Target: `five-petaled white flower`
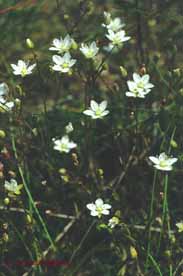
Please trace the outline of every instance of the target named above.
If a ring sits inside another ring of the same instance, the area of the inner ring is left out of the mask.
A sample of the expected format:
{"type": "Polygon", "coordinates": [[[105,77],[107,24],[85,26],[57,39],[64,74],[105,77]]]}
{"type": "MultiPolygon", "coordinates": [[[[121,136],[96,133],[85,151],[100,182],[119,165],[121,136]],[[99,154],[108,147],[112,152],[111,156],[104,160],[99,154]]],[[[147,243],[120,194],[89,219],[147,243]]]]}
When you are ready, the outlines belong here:
{"type": "Polygon", "coordinates": [[[140,76],[139,74],[135,73],[133,73],[133,81],[127,81],[127,86],[128,84],[129,91],[126,92],[126,96],[130,97],[134,97],[145,98],[145,97],[151,90],[154,86],[153,84],[149,82],[150,78],[151,77],[147,74],[140,76]]]}
{"type": "Polygon", "coordinates": [[[71,133],[74,129],[74,128],[71,122],[70,122],[66,125],[65,130],[67,134],[71,133]]]}
{"type": "Polygon", "coordinates": [[[154,167],[159,170],[166,171],[171,171],[173,169],[172,165],[176,162],[177,162],[178,159],[176,158],[174,158],[167,156],[164,152],[162,153],[157,157],[151,156],[148,158],[154,163],[154,167]]]}
{"type": "Polygon", "coordinates": [[[31,74],[33,69],[36,67],[36,64],[30,65],[29,67],[29,62],[26,62],[22,60],[18,60],[18,64],[17,65],[13,64],[11,64],[11,68],[12,67],[14,71],[13,72],[14,75],[22,75],[20,76],[25,77],[27,75],[31,74]]]}
{"type": "Polygon", "coordinates": [[[119,218],[114,216],[114,218],[113,216],[110,220],[109,218],[108,225],[110,228],[114,228],[115,226],[119,224],[119,218]]]}
{"type": "Polygon", "coordinates": [[[107,115],[109,112],[110,111],[106,110],[107,105],[107,101],[103,101],[99,104],[93,100],[91,100],[90,104],[90,108],[82,112],[86,115],[91,116],[92,119],[100,119],[107,115]]]}
{"type": "Polygon", "coordinates": [[[106,36],[111,42],[114,46],[119,46],[124,42],[129,40],[130,38],[129,36],[125,36],[126,34],[127,33],[123,30],[121,30],[117,32],[115,32],[109,29],[108,31],[108,35],[107,33],[106,36]]]}
{"type": "Polygon", "coordinates": [[[48,49],[52,51],[56,51],[61,54],[62,54],[69,51],[71,48],[73,44],[73,39],[69,36],[71,35],[66,35],[65,38],[60,37],[60,39],[56,38],[53,40],[52,44],[53,46],[48,49]]]}
{"type": "Polygon", "coordinates": [[[90,203],[85,206],[90,210],[90,215],[93,216],[98,216],[99,218],[103,215],[109,215],[110,213],[109,209],[111,209],[111,205],[107,204],[104,204],[103,200],[100,198],[95,201],[95,205],[94,203],[90,203]]]}
{"type": "Polygon", "coordinates": [[[104,16],[105,18],[106,24],[102,24],[102,26],[108,28],[106,29],[111,30],[115,32],[116,32],[123,28],[125,25],[126,24],[122,23],[120,18],[118,17],[117,17],[113,19],[111,18],[111,14],[107,12],[104,12],[104,16]]]}
{"type": "Polygon", "coordinates": [[[96,42],[93,42],[89,45],[88,45],[84,43],[81,44],[81,46],[80,50],[87,59],[91,59],[95,57],[99,50],[99,49],[96,44],[96,42]]]}
{"type": "Polygon", "coordinates": [[[55,63],[52,67],[52,68],[54,71],[58,71],[63,73],[67,73],[70,72],[71,68],[76,62],[76,60],[75,59],[71,59],[71,57],[70,53],[65,53],[64,56],[60,57],[62,56],[54,55],[52,58],[54,63],[55,63]]]}
{"type": "Polygon", "coordinates": [[[179,221],[181,222],[176,223],[177,229],[178,227],[178,232],[181,233],[179,232],[183,232],[183,221],[179,221]]]}
{"type": "Polygon", "coordinates": [[[21,193],[20,190],[21,190],[23,186],[22,184],[18,185],[16,180],[15,179],[11,179],[10,181],[5,180],[5,182],[4,186],[7,191],[8,191],[8,195],[11,196],[15,196],[20,194],[21,193]]]}
{"type": "Polygon", "coordinates": [[[59,151],[62,152],[69,153],[71,149],[76,148],[77,146],[77,144],[70,140],[69,141],[69,137],[66,135],[64,136],[60,139],[56,140],[54,137],[52,140],[54,143],[54,149],[59,151]]]}

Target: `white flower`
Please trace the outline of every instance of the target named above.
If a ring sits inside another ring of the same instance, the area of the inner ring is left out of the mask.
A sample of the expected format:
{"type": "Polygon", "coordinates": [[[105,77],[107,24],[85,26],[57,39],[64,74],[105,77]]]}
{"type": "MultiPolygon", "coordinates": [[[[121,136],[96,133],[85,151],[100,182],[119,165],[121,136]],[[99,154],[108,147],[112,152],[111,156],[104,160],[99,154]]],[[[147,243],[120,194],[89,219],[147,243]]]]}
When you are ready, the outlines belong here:
{"type": "Polygon", "coordinates": [[[130,38],[129,36],[125,36],[126,34],[124,30],[121,30],[117,32],[115,32],[109,29],[108,32],[108,34],[106,34],[106,37],[110,40],[112,44],[117,46],[122,44],[124,42],[129,40],[130,38]]]}
{"type": "Polygon", "coordinates": [[[52,140],[54,143],[54,149],[59,151],[62,152],[69,153],[71,149],[75,148],[76,146],[77,148],[77,144],[72,141],[70,141],[68,136],[66,135],[64,136],[60,139],[57,140],[53,138],[52,140]]]}
{"type": "Polygon", "coordinates": [[[73,65],[77,62],[76,61],[75,59],[71,59],[71,57],[70,53],[65,53],[64,56],[60,57],[62,56],[54,55],[52,58],[54,63],[55,63],[53,67],[51,68],[55,71],[59,71],[64,73],[68,73],[73,65]]]}
{"type": "Polygon", "coordinates": [[[179,221],[181,222],[176,223],[177,229],[178,227],[178,232],[181,233],[179,232],[183,232],[183,221],[179,221]]]}
{"type": "Polygon", "coordinates": [[[68,125],[66,125],[65,129],[67,134],[71,133],[74,129],[72,124],[73,123],[69,122],[68,125]]]}
{"type": "Polygon", "coordinates": [[[65,38],[62,38],[62,37],[59,39],[55,38],[52,43],[53,47],[50,47],[49,50],[54,51],[56,51],[61,54],[69,51],[71,48],[73,44],[73,39],[69,36],[71,35],[66,35],[65,38]]]}
{"type": "Polygon", "coordinates": [[[109,218],[108,226],[111,228],[115,228],[114,227],[119,224],[119,218],[114,216],[114,218],[113,216],[110,220],[109,218]]]}
{"type": "Polygon", "coordinates": [[[13,64],[11,64],[11,68],[12,67],[14,71],[13,72],[14,75],[22,75],[20,76],[25,77],[27,75],[31,74],[33,69],[35,68],[36,64],[30,65],[29,67],[29,62],[26,62],[22,60],[18,60],[18,64],[17,65],[13,64]]]}
{"type": "Polygon", "coordinates": [[[110,19],[109,23],[107,24],[102,24],[102,26],[107,28],[108,30],[112,30],[113,32],[117,32],[125,26],[125,24],[123,23],[121,23],[121,19],[117,17],[113,19],[110,19]]]}
{"type": "Polygon", "coordinates": [[[110,211],[108,210],[111,209],[111,205],[107,204],[104,204],[103,200],[100,198],[95,201],[95,205],[94,203],[90,203],[85,206],[90,210],[90,215],[93,216],[98,216],[99,218],[103,215],[109,215],[110,211]]]}
{"type": "Polygon", "coordinates": [[[91,100],[90,104],[90,108],[82,112],[84,113],[84,114],[92,117],[92,119],[95,119],[102,118],[108,114],[109,112],[110,111],[106,110],[107,105],[107,101],[103,101],[99,104],[93,100],[91,100]]]}
{"type": "Polygon", "coordinates": [[[11,179],[10,182],[6,180],[5,179],[5,183],[4,185],[5,189],[10,193],[8,195],[12,196],[14,195],[18,195],[22,192],[19,191],[21,190],[23,186],[22,184],[18,185],[16,180],[15,179],[11,179]]]}
{"type": "Polygon", "coordinates": [[[126,92],[126,96],[130,97],[134,97],[145,98],[145,97],[151,90],[154,86],[153,84],[149,82],[150,76],[147,74],[143,75],[142,77],[138,74],[137,73],[133,73],[133,81],[127,81],[127,86],[128,84],[129,91],[126,92]]]}
{"type": "Polygon", "coordinates": [[[96,44],[96,42],[93,42],[89,45],[82,43],[81,46],[80,50],[84,55],[87,59],[91,59],[95,57],[99,50],[99,49],[96,44]]]}
{"type": "Polygon", "coordinates": [[[167,156],[164,152],[160,154],[159,157],[150,156],[149,159],[154,163],[154,167],[159,170],[167,171],[171,171],[173,169],[172,165],[176,162],[177,162],[178,159],[176,158],[174,158],[167,156]]]}

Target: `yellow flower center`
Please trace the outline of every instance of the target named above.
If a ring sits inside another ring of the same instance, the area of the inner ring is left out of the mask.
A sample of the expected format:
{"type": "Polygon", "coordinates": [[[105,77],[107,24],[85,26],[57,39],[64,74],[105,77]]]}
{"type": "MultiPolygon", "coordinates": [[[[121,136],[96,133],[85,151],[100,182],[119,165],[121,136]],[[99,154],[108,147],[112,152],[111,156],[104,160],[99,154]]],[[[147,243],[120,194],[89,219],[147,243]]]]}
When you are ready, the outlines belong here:
{"type": "Polygon", "coordinates": [[[93,50],[89,49],[87,53],[87,57],[89,58],[93,57],[93,50]]]}
{"type": "Polygon", "coordinates": [[[158,164],[162,167],[166,167],[167,166],[167,162],[164,160],[160,161],[160,164],[158,164]]]}
{"type": "Polygon", "coordinates": [[[25,67],[23,67],[21,71],[22,78],[23,77],[27,75],[27,68],[25,67]]]}
{"type": "Polygon", "coordinates": [[[60,148],[62,149],[60,150],[64,150],[62,151],[67,150],[67,145],[65,144],[61,144],[60,148]]]}
{"type": "Polygon", "coordinates": [[[101,110],[99,109],[98,108],[95,112],[96,115],[99,116],[102,114],[101,110]]]}
{"type": "Polygon", "coordinates": [[[139,82],[137,86],[139,87],[137,88],[142,88],[143,90],[144,86],[144,83],[143,82],[139,82]]]}

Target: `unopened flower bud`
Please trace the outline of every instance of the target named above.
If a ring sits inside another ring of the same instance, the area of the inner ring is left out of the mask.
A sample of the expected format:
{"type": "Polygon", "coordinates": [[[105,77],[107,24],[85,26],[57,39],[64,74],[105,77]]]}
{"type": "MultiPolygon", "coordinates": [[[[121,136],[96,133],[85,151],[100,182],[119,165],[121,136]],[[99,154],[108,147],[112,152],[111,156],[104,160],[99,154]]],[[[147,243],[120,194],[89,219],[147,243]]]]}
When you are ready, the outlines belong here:
{"type": "Polygon", "coordinates": [[[142,75],[146,74],[147,71],[145,65],[146,64],[142,64],[141,68],[140,69],[140,74],[142,75]]]}
{"type": "Polygon", "coordinates": [[[164,253],[166,257],[170,258],[171,256],[171,251],[170,250],[166,250],[164,253]]]}
{"type": "Polygon", "coordinates": [[[3,233],[2,238],[4,242],[8,242],[9,238],[8,234],[7,233],[3,233]]]}
{"type": "Polygon", "coordinates": [[[10,170],[11,171],[8,171],[9,176],[12,178],[16,178],[16,173],[15,172],[10,170]]]}
{"type": "Polygon", "coordinates": [[[7,205],[9,205],[10,201],[10,200],[7,196],[4,200],[4,204],[7,205]]]}
{"type": "Polygon", "coordinates": [[[182,87],[179,91],[179,92],[181,95],[182,97],[183,95],[183,89],[182,87]]]}
{"type": "Polygon", "coordinates": [[[5,138],[6,134],[3,130],[0,130],[0,138],[5,138]]]}
{"type": "Polygon", "coordinates": [[[59,173],[63,175],[66,174],[67,170],[64,168],[60,168],[59,171],[59,173]]]}
{"type": "Polygon", "coordinates": [[[130,251],[131,257],[132,259],[136,259],[138,256],[137,250],[134,248],[136,247],[130,246],[130,251]]]}
{"type": "Polygon", "coordinates": [[[172,139],[170,142],[170,143],[173,148],[177,148],[178,146],[176,141],[172,139]]]}
{"type": "Polygon", "coordinates": [[[67,14],[64,14],[64,19],[67,20],[71,17],[67,14]]]}
{"type": "Polygon", "coordinates": [[[3,172],[4,168],[4,166],[2,162],[0,162],[0,172],[3,172]]]}
{"type": "Polygon", "coordinates": [[[3,230],[7,230],[8,228],[8,223],[3,223],[2,227],[3,225],[3,230]]]}
{"type": "Polygon", "coordinates": [[[76,153],[72,153],[72,159],[75,166],[78,166],[79,164],[79,162],[78,157],[76,153]]]}
{"type": "Polygon", "coordinates": [[[32,223],[32,219],[30,215],[28,213],[26,216],[26,221],[29,225],[30,224],[32,223]]]}
{"type": "Polygon", "coordinates": [[[73,40],[72,45],[73,46],[71,46],[73,50],[77,50],[78,49],[78,45],[75,40],[73,40]]]}
{"type": "Polygon", "coordinates": [[[120,66],[120,69],[122,77],[125,77],[123,78],[127,77],[128,73],[126,69],[122,66],[120,66]]]}
{"type": "Polygon", "coordinates": [[[175,235],[172,234],[170,238],[171,243],[173,243],[173,245],[176,241],[175,235]]]}
{"type": "Polygon", "coordinates": [[[34,48],[34,44],[32,40],[29,38],[26,39],[26,44],[28,48],[33,49],[34,48]]]}

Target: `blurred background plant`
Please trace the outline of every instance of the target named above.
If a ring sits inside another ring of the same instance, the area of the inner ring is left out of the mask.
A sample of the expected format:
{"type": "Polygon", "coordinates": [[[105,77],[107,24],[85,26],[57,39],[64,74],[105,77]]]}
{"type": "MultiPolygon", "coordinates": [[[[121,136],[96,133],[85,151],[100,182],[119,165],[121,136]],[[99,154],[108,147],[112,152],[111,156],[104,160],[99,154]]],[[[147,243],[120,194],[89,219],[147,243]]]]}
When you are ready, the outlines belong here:
{"type": "Polygon", "coordinates": [[[55,275],[76,276],[168,275],[180,275],[183,270],[182,230],[175,225],[183,219],[182,159],[183,101],[183,59],[182,50],[183,2],[179,0],[172,1],[142,0],[51,1],[47,0],[31,1],[0,0],[1,53],[0,58],[0,83],[5,82],[9,86],[10,99],[20,99],[12,113],[0,112],[0,167],[1,195],[0,199],[1,275],[55,275]],[[53,52],[49,51],[54,38],[65,37],[68,33],[75,41],[72,50],[72,55],[77,61],[71,75],[59,75],[51,69],[53,52]],[[118,17],[126,24],[124,28],[131,39],[115,51],[109,52],[105,51],[108,42],[105,36],[104,19],[104,11],[111,13],[113,18],[118,17]],[[149,95],[144,99],[126,98],[125,93],[127,89],[127,80],[131,80],[133,72],[150,75],[154,87],[149,95]],[[169,175],[155,171],[147,158],[151,155],[158,156],[163,151],[180,159],[173,170],[169,175]],[[112,205],[112,220],[109,224],[106,218],[92,218],[85,205],[98,199],[102,198],[112,205]],[[68,136],[79,146],[68,154],[61,154],[53,149],[53,138],[62,138],[66,133],[65,127],[72,121],[73,130],[68,136]],[[98,103],[105,99],[108,103],[107,109],[111,112],[102,120],[92,120],[81,113],[89,106],[90,99],[95,99],[98,103]],[[17,64],[18,59],[29,60],[38,66],[30,76],[23,78],[14,76],[10,64],[17,64]],[[90,43],[95,40],[100,52],[92,61],[85,58],[79,50],[81,43],[90,43]],[[26,265],[17,261],[22,260],[39,261],[44,259],[61,260],[66,261],[66,265],[26,265]],[[10,196],[4,186],[5,179],[11,183],[11,179],[16,179],[19,189],[15,184],[14,191],[18,191],[18,195],[10,196]],[[163,202],[169,202],[162,216],[163,202]],[[166,195],[164,189],[167,183],[168,190],[166,195]]]}

